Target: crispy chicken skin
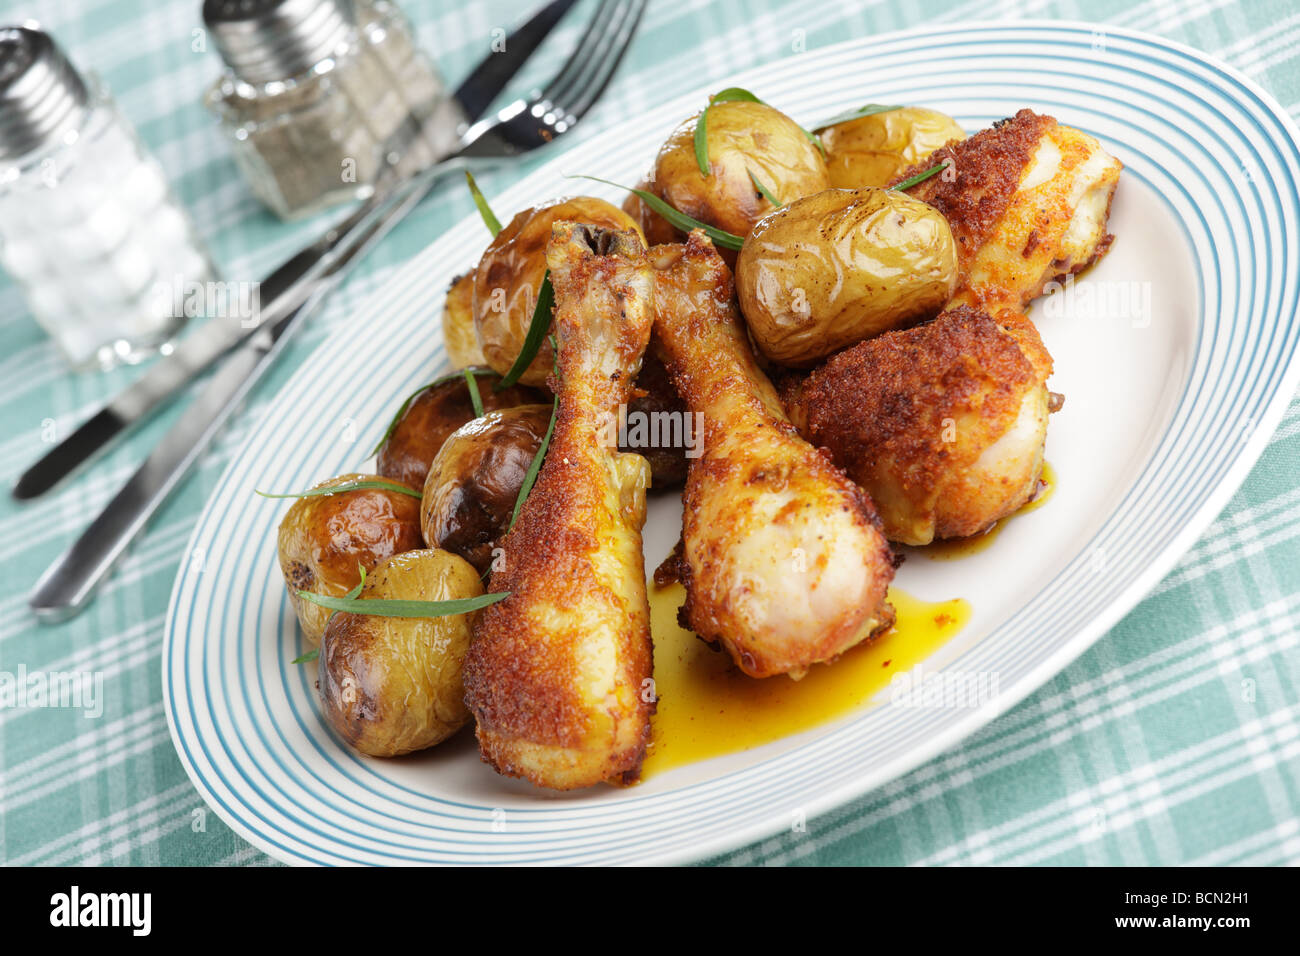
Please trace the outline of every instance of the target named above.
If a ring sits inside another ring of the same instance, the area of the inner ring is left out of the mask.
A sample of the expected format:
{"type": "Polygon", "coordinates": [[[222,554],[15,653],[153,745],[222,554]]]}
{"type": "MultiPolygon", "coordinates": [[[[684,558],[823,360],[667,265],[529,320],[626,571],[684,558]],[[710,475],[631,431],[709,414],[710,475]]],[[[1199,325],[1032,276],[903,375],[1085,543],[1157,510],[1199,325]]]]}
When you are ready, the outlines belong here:
{"type": "Polygon", "coordinates": [[[1092,136],[1058,124],[1054,118],[1025,109],[968,139],[946,145],[895,178],[897,183],[945,160],[953,160],[951,170],[914,185],[907,193],[936,207],[947,219],[957,244],[960,284],[950,305],[971,305],[996,311],[1005,308],[1020,311],[1052,281],[1080,271],[1105,254],[1113,237],[1106,232],[1110,206],[1122,167],[1092,136]]]}
{"type": "Polygon", "coordinates": [[[503,774],[523,777],[540,786],[562,790],[586,787],[613,778],[634,779],[639,771],[650,729],[652,651],[641,539],[649,466],[643,457],[605,446],[609,420],[628,399],[651,332],[653,277],[643,247],[633,231],[615,232],[563,221],[555,223],[547,254],[556,301],[555,326],[559,346],[558,375],[551,376],[560,407],[548,454],[514,526],[501,543],[505,552],[487,590],[512,596],[485,609],[477,624],[464,671],[467,704],[475,718],[482,757],[503,774]]]}
{"type": "Polygon", "coordinates": [[[654,247],[656,343],[677,389],[691,411],[704,414],[703,455],[691,461],[684,494],[683,542],[678,571],[688,592],[681,623],[709,642],[720,642],[744,672],[758,678],[784,673],[799,678],[815,663],[830,660],[892,621],[892,609],[884,600],[895,569],[870,500],[825,457],[798,436],[785,415],[775,389],[759,369],[734,302],[731,274],[702,231],[696,230],[684,244],[654,247]]]}
{"type": "Polygon", "coordinates": [[[1045,388],[1053,363],[1030,320],[1007,310],[994,319],[985,312],[963,306],[947,311],[928,324],[879,336],[840,352],[803,379],[783,382],[783,395],[791,418],[808,442],[828,450],[834,461],[869,493],[880,512],[888,539],[902,544],[925,545],[935,539],[974,535],[1018,509],[1036,492],[1041,473],[1048,413],[1059,399],[1045,388]]]}

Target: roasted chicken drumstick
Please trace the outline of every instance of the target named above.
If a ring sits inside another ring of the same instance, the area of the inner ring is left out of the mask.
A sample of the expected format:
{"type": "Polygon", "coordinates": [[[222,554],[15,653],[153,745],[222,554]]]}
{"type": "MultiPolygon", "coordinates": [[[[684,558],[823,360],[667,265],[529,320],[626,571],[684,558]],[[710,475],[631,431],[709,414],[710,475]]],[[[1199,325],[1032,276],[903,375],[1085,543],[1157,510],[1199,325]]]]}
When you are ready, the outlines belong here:
{"type": "Polygon", "coordinates": [[[653,275],[636,233],[604,230],[557,221],[547,253],[556,302],[555,325],[559,348],[555,386],[560,405],[551,443],[537,480],[502,545],[504,551],[488,590],[512,595],[482,612],[464,669],[467,704],[475,718],[482,757],[503,774],[521,776],[540,786],[566,790],[637,776],[648,739],[654,697],[651,684],[652,652],[641,535],[649,468],[645,458],[607,445],[608,422],[627,401],[651,332],[653,275]]]}
{"type": "Polygon", "coordinates": [[[684,624],[705,640],[721,643],[744,672],[757,678],[780,674],[801,677],[812,664],[832,659],[893,620],[885,598],[894,569],[870,499],[824,456],[799,437],[785,415],[776,392],[757,365],[735,304],[730,272],[702,231],[696,230],[685,244],[654,247],[656,340],[676,388],[691,411],[704,415],[703,453],[691,462],[684,494],[683,543],[677,563],[688,594],[681,615],[684,624]]]}

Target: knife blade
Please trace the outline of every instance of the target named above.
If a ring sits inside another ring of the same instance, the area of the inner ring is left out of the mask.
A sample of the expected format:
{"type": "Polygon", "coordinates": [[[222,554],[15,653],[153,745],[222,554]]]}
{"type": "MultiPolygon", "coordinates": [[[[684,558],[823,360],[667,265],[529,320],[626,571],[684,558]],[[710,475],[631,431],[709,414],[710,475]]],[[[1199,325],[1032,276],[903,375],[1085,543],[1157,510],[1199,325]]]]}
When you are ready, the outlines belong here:
{"type": "MultiPolygon", "coordinates": [[[[143,420],[207,368],[262,327],[272,325],[296,311],[314,292],[314,284],[336,267],[338,255],[330,257],[341,239],[370,219],[387,196],[378,190],[375,196],[337,224],[316,242],[294,255],[259,284],[259,298],[266,304],[251,321],[212,318],[197,328],[129,385],[19,476],[10,493],[22,501],[45,493],[107,446],[112,441],[143,420]]],[[[482,60],[439,108],[440,113],[426,126],[451,134],[433,148],[446,153],[462,129],[479,118],[577,0],[552,0],[506,37],[505,45],[482,60]]]]}
{"type": "MultiPolygon", "coordinates": [[[[29,597],[29,606],[40,620],[62,621],[79,611],[126,548],[187,473],[275,361],[287,341],[314,308],[342,280],[341,266],[318,282],[302,304],[276,321],[262,326],[231,352],[127,483],[80,536],[40,578],[29,597]]],[[[341,264],[363,255],[376,244],[424,198],[440,176],[456,170],[454,162],[430,171],[396,194],[349,248],[341,264]]]]}

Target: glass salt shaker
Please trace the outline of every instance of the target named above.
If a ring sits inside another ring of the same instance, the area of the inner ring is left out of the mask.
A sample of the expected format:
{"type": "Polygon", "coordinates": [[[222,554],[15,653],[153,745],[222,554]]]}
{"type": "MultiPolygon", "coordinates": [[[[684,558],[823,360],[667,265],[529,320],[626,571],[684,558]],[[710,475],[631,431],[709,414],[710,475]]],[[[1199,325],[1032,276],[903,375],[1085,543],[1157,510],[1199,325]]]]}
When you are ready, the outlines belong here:
{"type": "Polygon", "coordinates": [[[175,306],[185,291],[212,278],[211,262],[183,211],[170,192],[162,167],[149,155],[94,74],[79,74],[47,33],[31,22],[22,26],[0,26],[0,265],[18,282],[33,315],[74,368],[107,367],[137,361],[161,348],[186,321],[186,311],[175,306]]]}
{"type": "MultiPolygon", "coordinates": [[[[368,196],[386,160],[385,142],[411,117],[426,119],[443,95],[443,84],[432,62],[416,47],[412,27],[398,8],[386,0],[204,0],[203,19],[227,68],[205,97],[205,104],[219,117],[231,141],[234,157],[255,194],[278,215],[287,219],[306,215],[336,203],[368,196]]],[[[411,149],[428,150],[430,145],[418,140],[411,149]]]]}

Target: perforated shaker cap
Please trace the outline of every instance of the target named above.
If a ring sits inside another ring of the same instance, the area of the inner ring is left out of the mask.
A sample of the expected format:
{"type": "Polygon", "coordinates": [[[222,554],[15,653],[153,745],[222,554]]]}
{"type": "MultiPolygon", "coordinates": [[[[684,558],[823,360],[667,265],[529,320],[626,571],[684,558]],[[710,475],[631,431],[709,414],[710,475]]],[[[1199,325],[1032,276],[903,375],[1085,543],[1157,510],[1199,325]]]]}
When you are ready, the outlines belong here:
{"type": "Polygon", "coordinates": [[[357,20],[352,0],[205,0],[202,12],[204,20],[224,61],[239,78],[249,83],[259,84],[296,77],[332,55],[346,42],[357,20]]]}
{"type": "Polygon", "coordinates": [[[85,82],[50,37],[35,25],[0,26],[0,158],[10,159],[24,155],[50,142],[63,132],[76,126],[84,115],[89,96],[85,82]]]}

